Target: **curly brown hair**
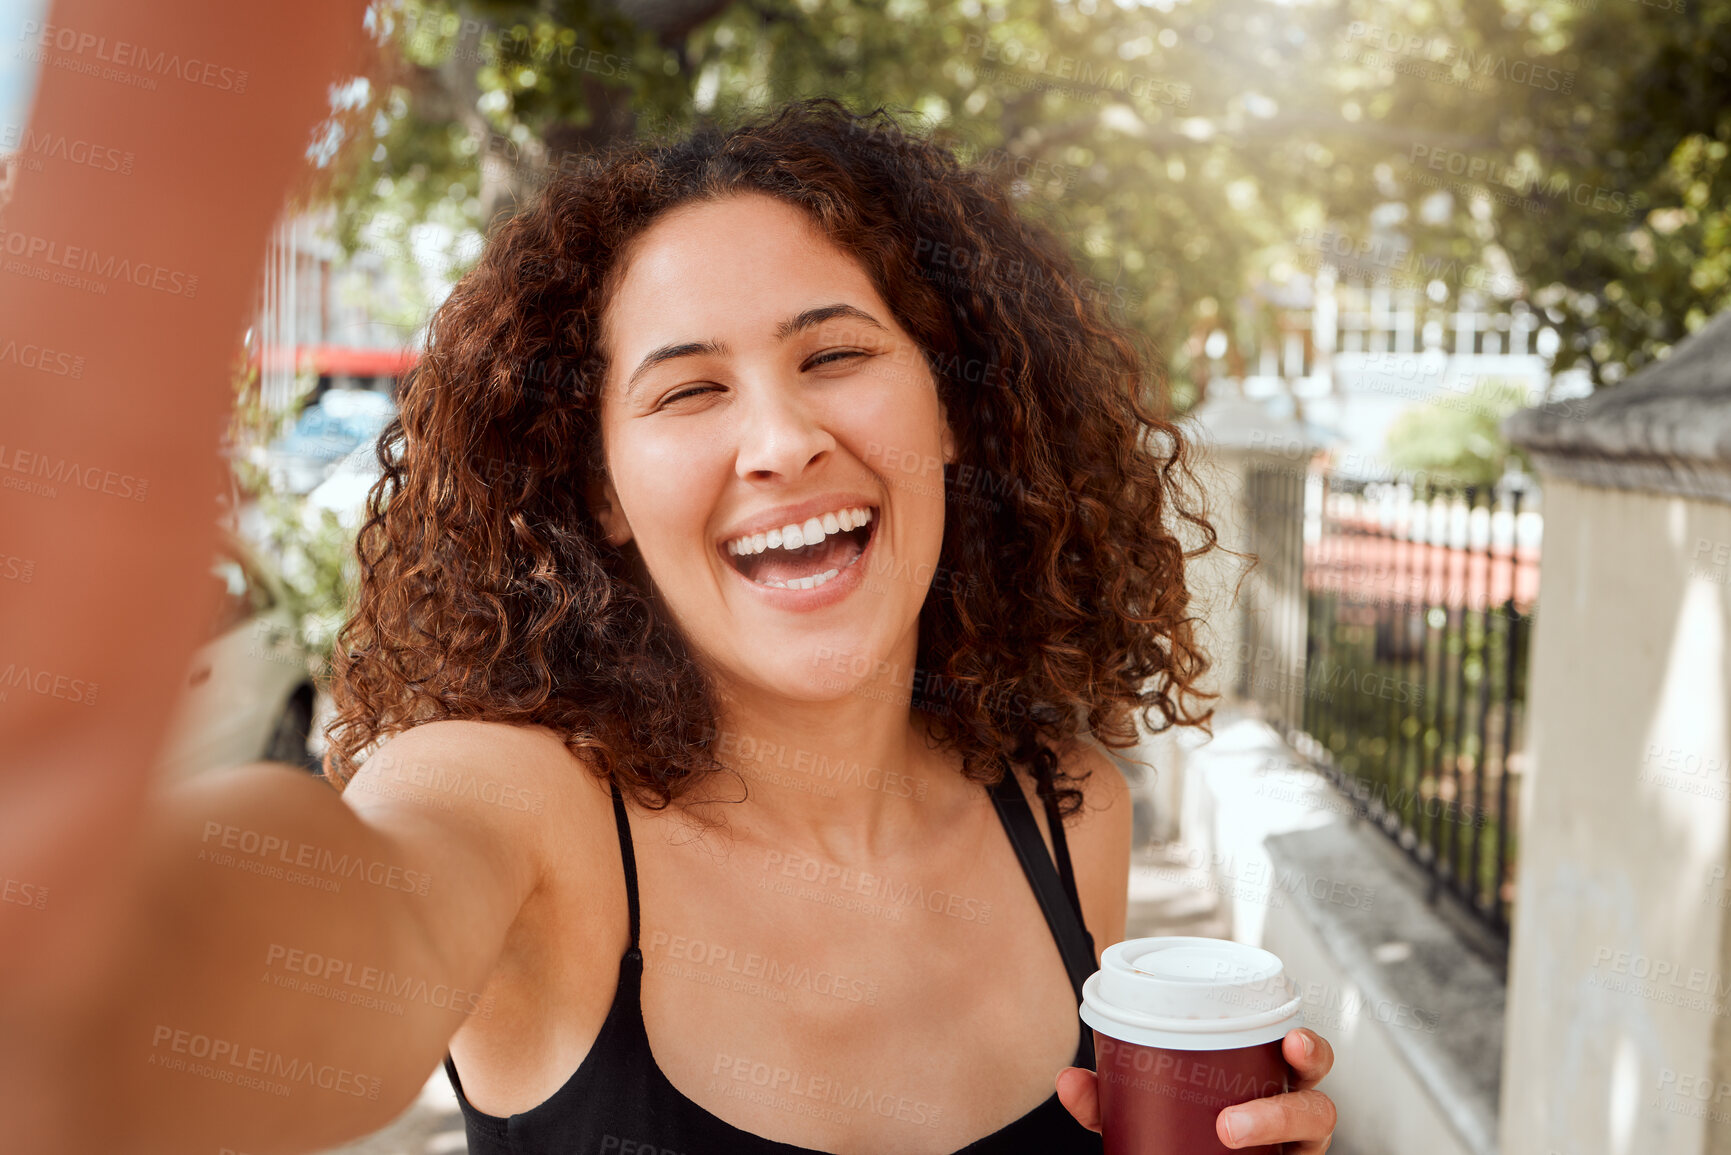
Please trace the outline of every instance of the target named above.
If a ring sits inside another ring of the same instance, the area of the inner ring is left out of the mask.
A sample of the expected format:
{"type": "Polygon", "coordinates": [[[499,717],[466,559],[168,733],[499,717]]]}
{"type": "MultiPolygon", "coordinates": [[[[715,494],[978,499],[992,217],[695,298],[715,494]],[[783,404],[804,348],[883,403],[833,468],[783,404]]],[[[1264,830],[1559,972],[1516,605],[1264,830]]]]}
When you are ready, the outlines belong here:
{"type": "Polygon", "coordinates": [[[456,717],[548,726],[596,774],[650,807],[663,808],[721,763],[714,757],[716,690],[659,602],[633,545],[609,546],[585,496],[605,469],[599,427],[602,313],[632,241],[672,207],[757,190],[804,209],[836,245],[853,256],[928,358],[956,438],[958,462],[944,467],[945,524],[939,573],[967,578],[932,582],[920,614],[913,703],[972,780],[995,782],[1003,756],[1027,765],[1070,814],[1082,796],[1058,760],[1084,727],[1108,748],[1137,744],[1136,710],[1151,730],[1209,723],[1196,682],[1209,665],[1194,638],[1185,563],[1217,545],[1196,493],[1186,439],[1172,420],[1155,357],[1088,292],[1058,237],[1018,212],[1012,191],[880,108],[858,115],[831,98],[814,98],[728,128],[705,122],[682,140],[621,142],[583,166],[563,167],[528,208],[496,227],[479,260],[432,317],[424,357],[403,386],[399,414],[377,444],[383,475],[372,489],[356,547],[362,575],[352,614],[337,638],[326,776],[346,786],[368,745],[423,721],[456,717]]]}

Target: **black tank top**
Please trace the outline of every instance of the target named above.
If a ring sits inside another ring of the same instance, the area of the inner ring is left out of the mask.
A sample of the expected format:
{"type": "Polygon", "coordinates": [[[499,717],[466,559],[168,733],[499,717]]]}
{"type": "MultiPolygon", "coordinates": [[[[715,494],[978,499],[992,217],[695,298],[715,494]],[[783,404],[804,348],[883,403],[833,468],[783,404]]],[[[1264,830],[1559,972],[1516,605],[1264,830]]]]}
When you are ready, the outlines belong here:
{"type": "MultiPolygon", "coordinates": [[[[635,862],[623,798],[615,785],[613,799],[628,896],[631,945],[621,960],[616,994],[596,1041],[580,1066],[551,1097],[527,1111],[503,1119],[480,1112],[468,1103],[449,1053],[444,1064],[464,1118],[470,1155],[591,1155],[627,1151],[651,1155],[831,1155],[809,1148],[771,1140],[727,1123],[679,1092],[655,1064],[644,1026],[639,1002],[643,969],[635,862]]],[[[1097,968],[1093,940],[1084,923],[1062,824],[1050,793],[1044,795],[1057,861],[1055,869],[1022,791],[1007,768],[992,793],[995,808],[1041,906],[1065,964],[1079,1007],[1083,980],[1097,968]]],[[[1078,1124],[1054,1093],[1041,1104],[999,1130],[966,1145],[955,1155],[1102,1155],[1102,1137],[1078,1124]]],[[[1079,1043],[1072,1065],[1094,1069],[1093,1033],[1078,1017],[1079,1043]]]]}

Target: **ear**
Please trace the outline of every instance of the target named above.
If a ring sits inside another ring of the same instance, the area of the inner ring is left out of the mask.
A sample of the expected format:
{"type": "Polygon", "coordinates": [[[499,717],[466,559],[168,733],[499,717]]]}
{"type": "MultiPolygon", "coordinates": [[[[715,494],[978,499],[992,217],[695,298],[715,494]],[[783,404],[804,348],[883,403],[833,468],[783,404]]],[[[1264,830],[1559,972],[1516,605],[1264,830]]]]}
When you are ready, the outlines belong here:
{"type": "Polygon", "coordinates": [[[601,524],[607,543],[617,548],[631,540],[632,532],[610,478],[597,481],[591,481],[587,487],[586,494],[591,512],[601,524]]]}
{"type": "Polygon", "coordinates": [[[942,424],[941,441],[944,463],[949,464],[956,464],[957,456],[956,439],[948,418],[947,410],[940,400],[940,420],[942,424]]]}

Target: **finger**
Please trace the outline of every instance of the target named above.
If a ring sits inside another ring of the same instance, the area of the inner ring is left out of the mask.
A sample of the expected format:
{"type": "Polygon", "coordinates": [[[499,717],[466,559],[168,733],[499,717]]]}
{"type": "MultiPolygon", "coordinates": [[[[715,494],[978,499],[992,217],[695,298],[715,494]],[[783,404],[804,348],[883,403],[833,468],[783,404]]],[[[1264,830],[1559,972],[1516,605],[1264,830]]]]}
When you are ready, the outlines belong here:
{"type": "Polygon", "coordinates": [[[1056,1080],[1056,1090],[1061,1104],[1087,1129],[1098,1133],[1101,1129],[1098,1102],[1096,1075],[1085,1068],[1068,1067],[1058,1073],[1056,1080]]]}
{"type": "Polygon", "coordinates": [[[1303,1091],[1314,1087],[1332,1069],[1334,1054],[1331,1045],[1318,1034],[1306,1028],[1297,1028],[1287,1033],[1283,1040],[1282,1053],[1297,1077],[1291,1087],[1292,1091],[1303,1091]]]}
{"type": "Polygon", "coordinates": [[[1217,1118],[1217,1137],[1230,1148],[1295,1142],[1300,1145],[1291,1151],[1291,1155],[1316,1155],[1325,1150],[1336,1124],[1336,1108],[1325,1093],[1315,1090],[1304,1090],[1250,1101],[1223,1110],[1217,1118]]]}

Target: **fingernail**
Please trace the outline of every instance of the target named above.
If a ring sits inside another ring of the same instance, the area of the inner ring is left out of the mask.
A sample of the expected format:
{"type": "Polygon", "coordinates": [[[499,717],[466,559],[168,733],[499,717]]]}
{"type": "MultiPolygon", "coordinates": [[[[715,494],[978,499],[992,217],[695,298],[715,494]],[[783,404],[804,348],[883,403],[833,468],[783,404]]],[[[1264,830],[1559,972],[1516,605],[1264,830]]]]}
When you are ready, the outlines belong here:
{"type": "Polygon", "coordinates": [[[1316,1049],[1315,1040],[1308,1034],[1301,1035],[1303,1055],[1307,1058],[1314,1056],[1316,1049]]]}
{"type": "Polygon", "coordinates": [[[1236,1147],[1249,1132],[1249,1122],[1244,1112],[1228,1110],[1225,1114],[1225,1122],[1229,1141],[1236,1147]]]}

